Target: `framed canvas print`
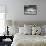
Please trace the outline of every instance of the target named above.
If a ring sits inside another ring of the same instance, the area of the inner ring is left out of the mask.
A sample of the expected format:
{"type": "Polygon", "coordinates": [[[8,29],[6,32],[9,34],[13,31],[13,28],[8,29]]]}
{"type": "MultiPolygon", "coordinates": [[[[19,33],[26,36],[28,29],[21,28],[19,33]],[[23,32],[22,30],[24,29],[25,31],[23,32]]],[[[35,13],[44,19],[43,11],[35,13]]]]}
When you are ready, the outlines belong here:
{"type": "Polygon", "coordinates": [[[24,5],[24,14],[27,15],[37,15],[37,5],[24,5]]]}

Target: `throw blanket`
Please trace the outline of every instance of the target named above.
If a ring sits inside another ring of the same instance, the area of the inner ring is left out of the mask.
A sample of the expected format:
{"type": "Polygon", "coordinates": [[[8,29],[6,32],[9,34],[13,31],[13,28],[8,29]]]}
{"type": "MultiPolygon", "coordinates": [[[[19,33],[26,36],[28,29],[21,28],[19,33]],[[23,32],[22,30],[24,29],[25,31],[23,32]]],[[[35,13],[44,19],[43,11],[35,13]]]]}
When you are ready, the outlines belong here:
{"type": "Polygon", "coordinates": [[[13,41],[11,45],[12,46],[46,46],[46,36],[34,35],[24,35],[16,34],[14,37],[13,41]]]}

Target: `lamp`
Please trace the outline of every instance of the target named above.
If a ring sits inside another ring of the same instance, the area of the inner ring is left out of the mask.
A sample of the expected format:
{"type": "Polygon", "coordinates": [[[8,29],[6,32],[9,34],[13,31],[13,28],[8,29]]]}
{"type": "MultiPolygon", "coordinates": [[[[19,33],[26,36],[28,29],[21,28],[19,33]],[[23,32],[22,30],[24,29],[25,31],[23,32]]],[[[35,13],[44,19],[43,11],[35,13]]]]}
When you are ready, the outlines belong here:
{"type": "Polygon", "coordinates": [[[9,35],[9,30],[7,30],[11,27],[8,26],[12,26],[12,20],[6,20],[6,27],[7,35],[9,35]]]}

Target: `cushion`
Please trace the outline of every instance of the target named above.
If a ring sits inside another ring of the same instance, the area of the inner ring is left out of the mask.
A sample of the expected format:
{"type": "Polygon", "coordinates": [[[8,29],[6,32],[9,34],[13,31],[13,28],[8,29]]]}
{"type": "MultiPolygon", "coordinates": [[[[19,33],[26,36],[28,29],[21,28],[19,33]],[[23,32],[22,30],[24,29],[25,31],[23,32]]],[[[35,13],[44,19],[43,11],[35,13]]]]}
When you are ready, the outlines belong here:
{"type": "Polygon", "coordinates": [[[42,28],[43,28],[45,33],[46,33],[46,25],[43,25],[42,28]]]}
{"type": "Polygon", "coordinates": [[[19,33],[22,34],[30,35],[31,33],[31,29],[29,28],[23,27],[19,27],[19,33]]]}
{"type": "Polygon", "coordinates": [[[41,28],[38,26],[34,27],[32,27],[32,35],[37,35],[41,34],[41,28]]]}
{"type": "Polygon", "coordinates": [[[14,35],[19,32],[19,28],[14,26],[9,26],[9,35],[14,35]]]}
{"type": "Polygon", "coordinates": [[[32,33],[32,29],[30,28],[23,27],[25,28],[25,30],[24,34],[29,35],[33,34],[32,33]]]}
{"type": "Polygon", "coordinates": [[[24,24],[24,27],[29,28],[33,29],[32,28],[32,25],[28,25],[24,24]]]}
{"type": "Polygon", "coordinates": [[[31,33],[30,34],[32,34],[32,25],[27,25],[27,24],[24,24],[25,30],[26,30],[31,33]],[[29,30],[29,31],[28,31],[29,30]]]}
{"type": "Polygon", "coordinates": [[[43,35],[46,35],[46,25],[43,25],[42,27],[43,35]]]}
{"type": "Polygon", "coordinates": [[[24,34],[24,30],[25,32],[24,27],[19,27],[19,32],[20,34],[24,34]]]}

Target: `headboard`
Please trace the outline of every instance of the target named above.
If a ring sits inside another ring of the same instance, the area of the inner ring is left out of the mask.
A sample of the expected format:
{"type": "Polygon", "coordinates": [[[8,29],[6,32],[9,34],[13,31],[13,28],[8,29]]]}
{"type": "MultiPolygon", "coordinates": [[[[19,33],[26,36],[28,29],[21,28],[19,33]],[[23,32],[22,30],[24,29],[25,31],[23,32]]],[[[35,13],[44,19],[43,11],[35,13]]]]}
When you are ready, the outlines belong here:
{"type": "Polygon", "coordinates": [[[31,25],[35,24],[38,25],[45,25],[46,23],[46,21],[20,21],[10,20],[6,20],[6,24],[11,26],[12,25],[16,26],[16,25],[20,26],[24,26],[24,24],[31,25]]]}
{"type": "Polygon", "coordinates": [[[30,25],[37,24],[35,25],[40,25],[41,26],[46,24],[46,22],[44,21],[15,21],[15,24],[20,26],[24,26],[24,24],[30,25]]]}

